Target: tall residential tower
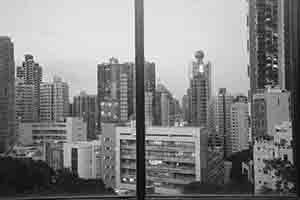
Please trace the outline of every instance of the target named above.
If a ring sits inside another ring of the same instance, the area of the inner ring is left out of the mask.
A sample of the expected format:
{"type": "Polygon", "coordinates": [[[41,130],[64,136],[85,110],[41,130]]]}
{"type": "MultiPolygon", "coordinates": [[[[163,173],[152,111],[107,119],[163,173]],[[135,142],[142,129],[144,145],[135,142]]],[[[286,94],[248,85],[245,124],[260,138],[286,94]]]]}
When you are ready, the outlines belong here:
{"type": "Polygon", "coordinates": [[[14,86],[15,82],[14,78],[15,74],[14,58],[14,46],[12,42],[9,37],[0,37],[0,153],[4,152],[8,150],[9,146],[13,141],[15,134],[15,90],[14,86]]]}

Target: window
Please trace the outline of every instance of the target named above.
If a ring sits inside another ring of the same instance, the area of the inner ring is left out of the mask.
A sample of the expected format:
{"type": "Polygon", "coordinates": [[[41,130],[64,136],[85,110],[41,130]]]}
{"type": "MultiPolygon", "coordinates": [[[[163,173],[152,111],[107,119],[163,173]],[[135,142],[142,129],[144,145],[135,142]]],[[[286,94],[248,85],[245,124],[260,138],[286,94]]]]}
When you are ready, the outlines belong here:
{"type": "Polygon", "coordinates": [[[139,200],[148,195],[179,196],[183,194],[197,195],[222,193],[263,195],[267,192],[286,194],[295,193],[295,183],[288,177],[296,166],[290,141],[297,142],[295,126],[300,124],[294,117],[300,113],[295,102],[299,102],[295,83],[299,76],[299,29],[299,4],[298,0],[143,0],[113,0],[107,1],[91,0],[87,3],[82,0],[51,0],[45,5],[36,0],[20,1],[2,0],[0,10],[1,30],[12,38],[0,36],[0,135],[5,135],[0,140],[0,153],[7,151],[12,158],[0,157],[0,180],[9,180],[10,184],[1,183],[0,197],[5,192],[7,196],[51,193],[58,196],[57,191],[92,193],[130,195],[136,193],[139,200]],[[289,189],[274,183],[287,174],[289,189]],[[14,169],[22,169],[16,178],[12,180],[14,169]],[[21,135],[16,144],[12,135],[17,134],[21,135]],[[279,173],[282,166],[288,166],[284,173],[279,173]],[[250,124],[244,120],[245,116],[249,116],[250,124]],[[12,162],[20,166],[10,166],[12,162]],[[247,170],[247,176],[241,176],[247,170]]]}
{"type": "Polygon", "coordinates": [[[286,154],[284,154],[284,158],[283,156],[284,161],[288,161],[288,155],[286,154]]]}

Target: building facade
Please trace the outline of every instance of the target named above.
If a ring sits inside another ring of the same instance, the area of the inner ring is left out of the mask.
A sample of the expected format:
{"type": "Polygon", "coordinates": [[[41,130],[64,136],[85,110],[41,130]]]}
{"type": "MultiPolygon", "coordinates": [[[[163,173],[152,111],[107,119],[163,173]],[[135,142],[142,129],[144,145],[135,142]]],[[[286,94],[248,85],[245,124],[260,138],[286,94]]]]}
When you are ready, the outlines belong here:
{"type": "Polygon", "coordinates": [[[284,63],[285,65],[284,56],[284,48],[283,44],[284,38],[284,30],[283,26],[284,22],[284,17],[283,0],[277,0],[273,1],[269,0],[248,0],[249,11],[247,21],[249,32],[248,49],[250,58],[249,69],[248,69],[250,80],[251,96],[256,93],[264,89],[266,85],[278,85],[284,90],[284,63]]]}
{"type": "Polygon", "coordinates": [[[155,94],[155,105],[154,124],[157,126],[174,126],[175,108],[175,103],[174,105],[175,100],[172,95],[171,93],[163,84],[159,83],[157,86],[155,94]]]}
{"type": "MultiPolygon", "coordinates": [[[[276,172],[275,170],[268,170],[266,166],[266,161],[271,161],[276,159],[280,159],[285,161],[289,161],[292,165],[294,163],[293,156],[293,151],[291,142],[292,140],[292,127],[291,122],[287,121],[279,124],[275,126],[274,132],[272,137],[257,138],[254,144],[253,151],[254,155],[253,159],[254,163],[254,181],[255,193],[259,194],[263,192],[267,188],[273,190],[277,190],[277,183],[281,178],[276,172]]],[[[293,186],[293,183],[289,183],[288,186],[289,187],[293,186]]]]}
{"type": "MultiPolygon", "coordinates": [[[[147,187],[154,187],[155,193],[176,194],[181,193],[184,185],[196,181],[211,182],[217,182],[219,177],[218,172],[222,171],[223,165],[217,164],[216,160],[222,160],[222,156],[211,156],[216,152],[208,149],[208,141],[207,132],[204,128],[186,127],[154,127],[146,127],[146,175],[147,187]]],[[[116,126],[116,153],[115,157],[116,163],[115,173],[116,179],[116,188],[120,189],[135,190],[136,176],[136,165],[135,140],[136,136],[134,122],[132,126],[116,126]]]]}
{"type": "Polygon", "coordinates": [[[226,88],[220,88],[216,97],[215,114],[215,128],[218,140],[219,139],[221,139],[221,143],[224,150],[224,157],[228,157],[227,153],[230,152],[230,133],[231,123],[230,118],[231,112],[231,107],[233,100],[233,96],[229,94],[226,90],[226,88]]]}
{"type": "Polygon", "coordinates": [[[95,141],[87,141],[68,143],[64,143],[63,146],[64,164],[64,168],[69,168],[74,173],[78,174],[79,177],[85,179],[97,179],[101,177],[101,168],[100,170],[101,164],[101,141],[97,140],[93,140],[95,141]]]}
{"type": "Polygon", "coordinates": [[[151,92],[145,92],[144,110],[145,110],[145,125],[148,126],[152,126],[153,122],[153,101],[154,97],[152,95],[154,94],[151,92]]]}
{"type": "Polygon", "coordinates": [[[40,121],[43,122],[48,121],[52,121],[61,122],[65,120],[65,118],[69,116],[69,87],[67,83],[62,81],[61,77],[55,76],[54,75],[53,82],[47,83],[48,82],[41,83],[40,90],[40,121]]]}
{"type": "Polygon", "coordinates": [[[72,112],[72,116],[77,117],[82,117],[87,124],[87,131],[88,139],[95,139],[96,137],[96,128],[98,111],[97,100],[97,96],[95,95],[89,95],[85,92],[81,92],[80,95],[76,96],[73,97],[72,112]]]}
{"type": "Polygon", "coordinates": [[[115,58],[111,58],[108,63],[98,64],[97,68],[98,70],[98,74],[97,78],[98,84],[97,100],[98,110],[98,115],[97,119],[98,121],[97,130],[101,133],[101,123],[126,121],[133,113],[134,105],[133,101],[134,89],[134,68],[133,63],[121,63],[115,58]]]}
{"type": "Polygon", "coordinates": [[[34,117],[34,111],[35,107],[34,102],[34,85],[32,84],[25,84],[24,80],[20,79],[17,78],[15,84],[15,88],[16,114],[17,119],[19,119],[21,123],[22,122],[34,122],[35,118],[34,117]]]}
{"type": "Polygon", "coordinates": [[[13,142],[15,135],[15,126],[16,121],[15,112],[15,76],[14,53],[14,45],[9,37],[4,37],[0,36],[0,153],[5,152],[13,142]]]}
{"type": "MultiPolygon", "coordinates": [[[[148,110],[152,110],[152,115],[151,117],[152,121],[147,123],[150,124],[155,124],[154,120],[155,118],[155,112],[153,112],[155,109],[156,99],[155,101],[156,81],[156,70],[155,63],[153,62],[149,62],[145,61],[144,66],[144,83],[145,99],[147,95],[148,96],[152,96],[152,100],[151,105],[149,104],[147,105],[152,107],[151,109],[149,108],[148,110]]],[[[134,114],[136,111],[136,72],[135,68],[136,66],[134,64],[133,69],[133,102],[134,114]]],[[[145,113],[145,116],[147,116],[147,113],[145,113]]],[[[147,118],[150,119],[150,117],[147,118]]]]}
{"type": "Polygon", "coordinates": [[[264,93],[258,93],[253,96],[253,108],[252,123],[252,127],[253,137],[257,137],[265,135],[270,135],[275,132],[273,130],[275,125],[284,121],[290,121],[290,105],[291,107],[290,98],[290,92],[276,88],[267,88],[264,93]]]}
{"type": "Polygon", "coordinates": [[[27,54],[23,57],[25,57],[25,61],[22,62],[22,65],[17,67],[16,77],[24,81],[25,84],[33,85],[34,87],[34,94],[33,98],[34,104],[33,113],[34,117],[34,121],[39,121],[40,109],[40,85],[42,81],[42,68],[39,64],[34,61],[34,57],[29,54],[27,54]]]}
{"type": "Polygon", "coordinates": [[[189,78],[190,84],[188,92],[189,98],[190,125],[195,126],[207,127],[208,121],[208,106],[211,96],[211,64],[208,62],[206,65],[203,61],[204,55],[203,51],[197,51],[195,54],[195,61],[193,61],[190,71],[189,78]]]}
{"type": "Polygon", "coordinates": [[[65,122],[46,122],[24,123],[20,124],[18,140],[20,144],[25,145],[29,145],[34,143],[45,142],[67,142],[86,141],[87,139],[86,123],[84,122],[82,118],[68,117],[65,122]]]}
{"type": "Polygon", "coordinates": [[[231,124],[228,143],[229,148],[228,149],[228,153],[226,153],[230,156],[232,154],[249,148],[249,137],[248,139],[249,131],[249,109],[247,101],[244,101],[238,97],[236,97],[233,101],[233,102],[230,109],[230,124],[231,124]]]}
{"type": "Polygon", "coordinates": [[[103,123],[102,130],[101,140],[102,144],[101,148],[102,158],[102,163],[101,170],[102,179],[106,187],[110,187],[115,188],[116,186],[116,161],[117,163],[116,156],[116,152],[117,148],[116,143],[116,126],[118,126],[118,124],[112,123],[103,123]]]}

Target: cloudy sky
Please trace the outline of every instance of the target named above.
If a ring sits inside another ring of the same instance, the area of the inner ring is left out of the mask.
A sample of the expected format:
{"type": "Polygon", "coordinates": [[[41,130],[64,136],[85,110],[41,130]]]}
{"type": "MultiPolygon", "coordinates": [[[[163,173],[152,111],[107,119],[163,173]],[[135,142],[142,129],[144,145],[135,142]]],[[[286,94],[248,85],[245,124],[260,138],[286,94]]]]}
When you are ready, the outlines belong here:
{"type": "MultiPolygon", "coordinates": [[[[122,61],[134,61],[134,0],[5,0],[1,0],[0,15],[0,35],[7,35],[11,37],[15,46],[15,55],[16,65],[20,65],[23,59],[24,54],[31,53],[44,69],[44,81],[48,81],[55,74],[59,75],[70,84],[71,95],[76,95],[82,90],[96,94],[97,79],[96,70],[97,63],[106,62],[112,55],[122,61]]],[[[247,34],[246,23],[247,5],[245,0],[145,0],[145,52],[147,60],[157,63],[157,78],[169,88],[177,98],[181,98],[188,86],[188,66],[192,59],[195,51],[201,49],[205,51],[205,59],[212,61],[214,88],[225,87],[232,93],[241,92],[246,93],[249,86],[249,81],[247,77],[247,55],[246,46],[247,34]]]]}

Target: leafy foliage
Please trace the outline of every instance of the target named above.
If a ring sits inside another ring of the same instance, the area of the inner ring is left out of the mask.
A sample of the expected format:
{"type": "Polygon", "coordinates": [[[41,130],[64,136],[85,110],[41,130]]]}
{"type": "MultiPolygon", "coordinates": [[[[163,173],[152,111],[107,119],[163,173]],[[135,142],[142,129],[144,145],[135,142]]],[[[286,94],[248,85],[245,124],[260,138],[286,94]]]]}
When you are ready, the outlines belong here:
{"type": "Polygon", "coordinates": [[[264,169],[270,172],[270,171],[274,171],[274,173],[277,177],[276,187],[276,191],[274,192],[285,193],[295,193],[296,191],[296,178],[295,173],[296,175],[296,169],[294,165],[289,161],[287,160],[283,160],[280,158],[275,158],[277,159],[269,160],[265,160],[265,165],[266,165],[264,169]]]}
{"type": "Polygon", "coordinates": [[[36,194],[34,195],[64,194],[77,194],[86,193],[103,194],[113,194],[113,190],[105,188],[104,184],[101,179],[91,180],[87,180],[79,178],[76,174],[72,173],[69,169],[63,169],[56,172],[48,166],[46,162],[40,161],[36,161],[29,159],[19,159],[8,157],[1,157],[0,160],[0,195],[23,195],[30,194],[28,195],[36,194]]]}

